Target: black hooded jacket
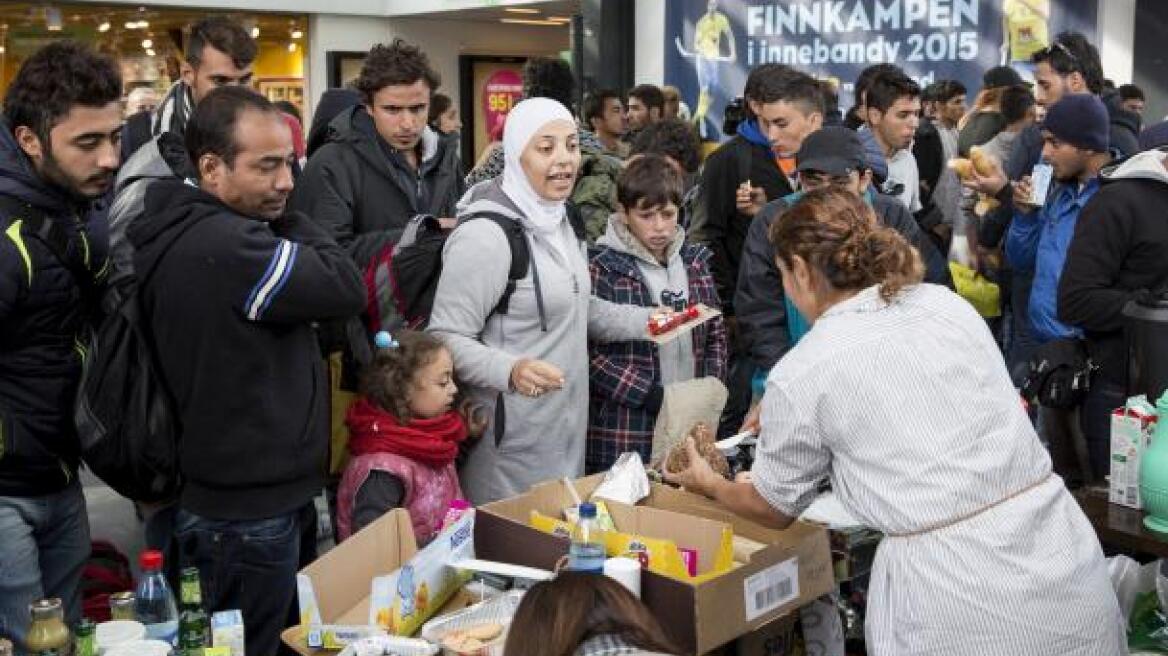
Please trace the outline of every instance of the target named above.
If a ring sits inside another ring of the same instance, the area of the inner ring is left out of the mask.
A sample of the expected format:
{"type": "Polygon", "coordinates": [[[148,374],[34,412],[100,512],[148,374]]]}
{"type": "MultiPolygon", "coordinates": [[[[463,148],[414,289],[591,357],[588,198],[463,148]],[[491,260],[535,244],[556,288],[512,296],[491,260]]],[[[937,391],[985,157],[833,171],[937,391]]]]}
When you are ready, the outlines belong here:
{"type": "Polygon", "coordinates": [[[70,255],[81,259],[97,281],[104,277],[108,246],[105,211],[102,205],[83,206],[60,189],[46,183],[34,171],[31,163],[18,147],[7,124],[0,119],[0,194],[10,199],[0,205],[0,496],[36,496],[60,491],[74,479],[79,461],[79,443],[73,420],[73,408],[83,355],[77,338],[87,318],[82,309],[82,290],[70,270],[31,232],[24,212],[6,208],[14,200],[34,208],[68,232],[70,255]]]}
{"type": "Polygon", "coordinates": [[[146,192],[144,215],[129,226],[127,235],[134,248],[135,271],[149,271],[159,262],[152,276],[140,282],[140,297],[158,352],[163,375],[175,399],[181,427],[180,470],[185,480],[180,504],[189,511],[213,519],[250,520],[270,517],[297,509],[319,490],[324,476],[328,434],[328,384],[311,322],[359,314],[366,296],[361,279],[350,259],[316,223],[295,211],[271,223],[244,217],[193,185],[176,179],[159,179],[146,192]]]}
{"type": "Polygon", "coordinates": [[[366,267],[379,252],[397,241],[409,220],[420,213],[440,218],[456,216],[455,206],[465,190],[456,136],[439,136],[427,127],[422,140],[421,166],[416,170],[406,164],[404,156],[392,150],[378,135],[372,119],[361,104],[341,112],[330,124],[328,142],[315,151],[297,182],[290,207],[304,212],[325,227],[361,268],[366,267]]]}

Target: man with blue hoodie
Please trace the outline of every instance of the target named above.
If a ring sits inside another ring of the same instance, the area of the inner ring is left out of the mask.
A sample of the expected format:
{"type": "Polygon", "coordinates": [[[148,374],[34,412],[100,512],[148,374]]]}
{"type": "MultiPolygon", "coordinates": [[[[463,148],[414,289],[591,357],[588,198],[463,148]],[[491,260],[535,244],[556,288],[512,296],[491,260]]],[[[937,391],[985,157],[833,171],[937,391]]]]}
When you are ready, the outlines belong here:
{"type": "Polygon", "coordinates": [[[822,126],[824,114],[824,101],[820,85],[814,78],[784,65],[768,64],[753,68],[744,87],[746,118],[739,126],[737,135],[710,155],[703,169],[701,184],[705,210],[703,220],[692,225],[693,241],[709,246],[713,254],[711,266],[730,336],[731,362],[728,383],[730,398],[719,433],[736,431],[749,406],[752,368],[745,345],[738,338],[733,299],[745,242],[752,220],[768,201],[786,196],[794,191],[790,173],[782,168],[784,162],[792,161],[804,138],[822,126]]]}
{"type": "Polygon", "coordinates": [[[120,163],[121,79],[117,63],[76,42],[62,41],[46,46],[26,60],[7,90],[0,130],[0,540],[0,637],[14,641],[17,654],[24,654],[29,605],[39,599],[56,597],[62,600],[69,625],[81,619],[80,579],[90,548],[86,506],[78,476],[80,446],[71,411],[84,355],[76,341],[88,318],[84,308],[92,302],[106,270],[107,235],[104,206],[98,200],[108,193],[120,163]]]}
{"type": "MultiPolygon", "coordinates": [[[[1083,208],[1099,189],[1101,169],[1112,159],[1109,153],[1109,122],[1107,110],[1100,98],[1090,94],[1069,94],[1050,107],[1041,127],[1044,142],[1042,157],[1052,167],[1054,184],[1039,206],[1032,203],[1032,176],[1024,176],[1014,187],[1014,215],[1005,242],[1006,257],[1015,271],[1034,275],[1027,310],[1030,330],[1041,346],[1064,340],[1081,340],[1082,330],[1061,321],[1058,309],[1058,287],[1075,227],[1083,208]]],[[[1055,470],[1071,484],[1090,481],[1092,476],[1078,431],[1077,409],[1066,410],[1042,407],[1040,411],[1040,425],[1050,447],[1055,470]],[[1078,466],[1071,460],[1077,452],[1078,466]]],[[[1085,436],[1088,441],[1108,440],[1106,435],[1085,436]]]]}

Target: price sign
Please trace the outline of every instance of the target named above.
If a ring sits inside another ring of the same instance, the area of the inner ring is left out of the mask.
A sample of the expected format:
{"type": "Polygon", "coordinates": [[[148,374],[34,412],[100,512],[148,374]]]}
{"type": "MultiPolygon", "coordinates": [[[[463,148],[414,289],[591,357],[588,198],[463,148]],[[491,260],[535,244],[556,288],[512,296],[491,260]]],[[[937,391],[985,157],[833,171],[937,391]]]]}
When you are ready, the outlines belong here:
{"type": "Polygon", "coordinates": [[[506,116],[515,104],[522,99],[522,79],[518,71],[507,69],[496,71],[489,76],[484,84],[482,94],[482,103],[483,111],[486,121],[486,134],[491,134],[504,121],[506,116]]]}

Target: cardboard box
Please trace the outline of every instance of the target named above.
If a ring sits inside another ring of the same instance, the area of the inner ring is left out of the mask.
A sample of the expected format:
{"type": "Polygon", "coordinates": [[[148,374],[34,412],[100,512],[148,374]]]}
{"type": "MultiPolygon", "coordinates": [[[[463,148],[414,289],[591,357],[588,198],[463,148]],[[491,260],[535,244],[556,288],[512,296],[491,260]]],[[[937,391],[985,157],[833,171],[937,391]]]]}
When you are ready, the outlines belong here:
{"type": "Polygon", "coordinates": [[[1113,503],[1136,509],[1143,509],[1139,486],[1142,455],[1150,443],[1157,419],[1156,411],[1143,396],[1130,398],[1124,406],[1113,411],[1111,418],[1110,436],[1111,440],[1111,458],[1109,482],[1109,500],[1113,503]]]}
{"type": "MultiPolygon", "coordinates": [[[[728,523],[735,534],[766,545],[750,555],[749,561],[718,577],[692,584],[646,571],[642,582],[642,599],[672,638],[689,654],[706,653],[775,620],[835,588],[827,531],[823,528],[799,522],[782,531],[768,529],[738,517],[706,498],[654,483],[650,495],[638,505],[728,523]]],[[[568,541],[533,529],[528,523],[532,510],[555,516],[572,504],[571,496],[560,481],[535,486],[526,494],[479,507],[476,522],[476,551],[480,558],[551,570],[567,551],[568,541]]],[[[604,478],[598,475],[574,482],[582,497],[588,497],[604,478]]]]}
{"type": "Polygon", "coordinates": [[[799,633],[799,613],[791,612],[741,637],[736,641],[735,656],[805,656],[804,644],[799,633]]]}
{"type": "MultiPolygon", "coordinates": [[[[409,514],[405,509],[393,509],[300,571],[298,576],[307,578],[312,588],[316,612],[326,625],[367,626],[373,578],[392,574],[416,555],[418,551],[409,514]]],[[[313,610],[305,606],[304,600],[297,599],[301,606],[301,625],[286,629],[282,635],[283,642],[303,656],[334,654],[338,652],[308,648],[306,640],[313,610]]],[[[440,615],[468,606],[473,600],[462,594],[457,594],[435,614],[440,615]]]]}

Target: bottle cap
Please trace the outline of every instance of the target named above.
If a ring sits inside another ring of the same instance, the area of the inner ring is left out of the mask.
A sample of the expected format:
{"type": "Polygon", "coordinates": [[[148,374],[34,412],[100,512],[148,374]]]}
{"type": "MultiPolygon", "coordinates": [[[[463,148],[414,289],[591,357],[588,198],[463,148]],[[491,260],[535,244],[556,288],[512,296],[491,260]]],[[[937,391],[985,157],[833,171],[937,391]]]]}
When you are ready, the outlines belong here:
{"type": "Polygon", "coordinates": [[[163,562],[163,554],[157,550],[144,550],[140,556],[140,566],[142,570],[152,570],[161,569],[163,562]]]}
{"type": "Polygon", "coordinates": [[[595,504],[588,502],[582,502],[579,507],[579,516],[582,518],[595,518],[597,514],[597,510],[595,504]]]}

